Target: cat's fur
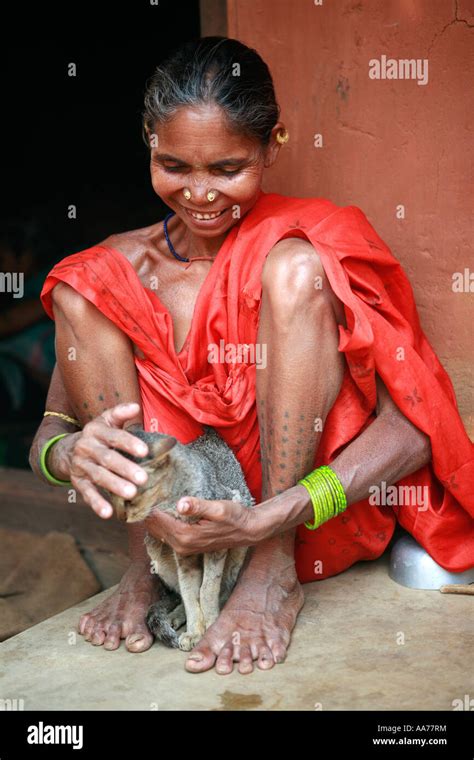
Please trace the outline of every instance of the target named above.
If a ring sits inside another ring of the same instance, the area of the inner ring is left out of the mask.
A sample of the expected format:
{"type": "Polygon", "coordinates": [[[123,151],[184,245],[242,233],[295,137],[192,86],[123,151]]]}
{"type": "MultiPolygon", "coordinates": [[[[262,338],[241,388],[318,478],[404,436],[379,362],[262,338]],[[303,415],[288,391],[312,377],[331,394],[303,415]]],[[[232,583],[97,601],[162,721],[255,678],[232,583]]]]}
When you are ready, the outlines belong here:
{"type": "MultiPolygon", "coordinates": [[[[128,429],[148,445],[149,453],[145,458],[136,457],[121,451],[123,455],[136,462],[148,472],[148,479],[144,486],[137,486],[137,494],[130,502],[106,491],[107,497],[115,508],[118,517],[130,523],[144,520],[154,508],[170,512],[177,518],[192,522],[196,518],[181,516],[175,509],[177,501],[184,495],[213,500],[235,500],[249,508],[255,503],[248,488],[240,465],[232,451],[213,428],[205,426],[205,434],[185,446],[169,435],[147,432],[136,425],[128,429]]],[[[228,598],[234,586],[246,556],[247,546],[185,557],[177,555],[171,547],[147,534],[145,541],[153,572],[157,574],[162,586],[159,601],[150,607],[147,617],[147,624],[153,634],[167,645],[189,651],[202,637],[205,631],[216,619],[222,606],[228,598]],[[180,633],[176,632],[185,624],[187,629],[180,633]]]]}

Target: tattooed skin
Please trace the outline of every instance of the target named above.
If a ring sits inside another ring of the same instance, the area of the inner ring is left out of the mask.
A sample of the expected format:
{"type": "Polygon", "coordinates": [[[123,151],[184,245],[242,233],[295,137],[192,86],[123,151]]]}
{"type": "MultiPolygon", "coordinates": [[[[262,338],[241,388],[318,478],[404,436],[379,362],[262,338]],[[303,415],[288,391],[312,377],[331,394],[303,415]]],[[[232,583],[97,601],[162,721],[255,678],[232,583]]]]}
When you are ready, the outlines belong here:
{"type": "Polygon", "coordinates": [[[292,415],[288,410],[284,410],[277,420],[272,408],[268,409],[264,399],[260,399],[258,405],[258,416],[260,431],[261,461],[262,469],[262,496],[263,500],[279,494],[295,485],[297,481],[313,468],[315,453],[319,444],[320,434],[314,430],[314,416],[302,414],[292,415]]]}

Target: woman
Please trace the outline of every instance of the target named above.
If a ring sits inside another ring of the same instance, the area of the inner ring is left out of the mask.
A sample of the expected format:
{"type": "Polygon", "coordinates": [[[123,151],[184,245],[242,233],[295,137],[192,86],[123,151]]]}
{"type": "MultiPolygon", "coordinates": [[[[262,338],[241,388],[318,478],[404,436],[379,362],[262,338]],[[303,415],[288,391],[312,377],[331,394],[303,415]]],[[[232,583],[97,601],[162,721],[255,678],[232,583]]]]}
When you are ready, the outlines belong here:
{"type": "MultiPolygon", "coordinates": [[[[56,322],[56,363],[47,400],[46,415],[31,450],[31,465],[42,478],[38,457],[50,438],[63,434],[47,451],[46,468],[59,481],[70,481],[99,516],[110,517],[111,509],[96,486],[130,498],[147,475],[116,449],[143,456],[143,446],[133,434],[134,425],[174,435],[185,444],[198,436],[206,423],[215,426],[237,455],[259,507],[250,513],[234,502],[205,502],[183,497],[178,508],[202,516],[198,525],[188,525],[160,513],[148,520],[145,529],[185,554],[238,545],[254,546],[233,594],[221,614],[189,656],[185,667],[195,673],[214,667],[219,674],[231,673],[234,660],[242,674],[283,661],[303,598],[300,583],[330,577],[362,559],[375,559],[385,550],[398,520],[443,566],[460,571],[474,564],[473,498],[466,485],[472,469],[472,448],[459,417],[450,381],[421,332],[410,286],[398,263],[358,208],[339,208],[327,200],[290,198],[261,192],[262,171],[273,164],[289,135],[279,117],[270,71],[257,53],[234,39],[206,38],[182,47],[156,70],[146,92],[144,117],[154,190],[175,213],[162,223],[108,238],[101,244],[64,259],[50,271],[42,292],[43,307],[56,322]],[[370,503],[371,489],[385,483],[420,486],[429,490],[428,506],[370,503]],[[316,467],[315,475],[297,484],[316,467]]],[[[131,566],[115,594],[80,620],[80,632],[93,644],[115,650],[123,637],[129,651],[142,652],[153,643],[143,617],[156,592],[143,547],[144,528],[130,528],[131,566]]]]}

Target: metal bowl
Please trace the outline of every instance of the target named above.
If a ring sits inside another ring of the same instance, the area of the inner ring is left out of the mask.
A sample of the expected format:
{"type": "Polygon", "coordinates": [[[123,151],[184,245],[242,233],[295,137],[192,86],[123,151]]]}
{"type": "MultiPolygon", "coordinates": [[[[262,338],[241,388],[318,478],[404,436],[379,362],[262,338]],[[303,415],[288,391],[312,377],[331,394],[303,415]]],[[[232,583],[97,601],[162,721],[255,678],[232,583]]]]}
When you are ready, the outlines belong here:
{"type": "Polygon", "coordinates": [[[389,577],[396,582],[406,587],[429,590],[438,590],[441,586],[451,584],[469,584],[474,583],[474,567],[464,572],[452,572],[445,569],[435,562],[427,552],[409,535],[404,535],[397,539],[393,545],[390,558],[389,577]]]}

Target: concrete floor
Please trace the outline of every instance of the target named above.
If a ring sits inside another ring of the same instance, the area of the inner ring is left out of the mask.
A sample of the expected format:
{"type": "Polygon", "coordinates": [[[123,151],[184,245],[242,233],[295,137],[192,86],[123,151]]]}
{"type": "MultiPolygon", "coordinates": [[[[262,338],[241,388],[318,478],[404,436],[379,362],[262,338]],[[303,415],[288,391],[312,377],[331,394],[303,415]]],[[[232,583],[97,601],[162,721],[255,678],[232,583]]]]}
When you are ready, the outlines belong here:
{"type": "Polygon", "coordinates": [[[453,710],[452,701],[474,693],[472,597],[443,595],[436,591],[411,590],[395,584],[387,575],[387,558],[374,562],[360,563],[342,575],[320,582],[305,585],[306,604],[299,618],[287,661],[266,672],[256,670],[252,675],[188,674],[184,669],[185,654],[156,644],[146,653],[132,655],[122,647],[114,653],[92,646],[73,633],[79,616],[108,594],[109,590],[14,637],[0,645],[0,698],[24,699],[24,709],[205,710],[362,710],[453,710]]]}

